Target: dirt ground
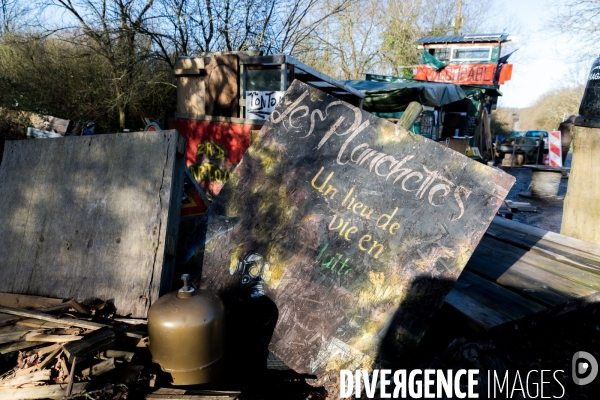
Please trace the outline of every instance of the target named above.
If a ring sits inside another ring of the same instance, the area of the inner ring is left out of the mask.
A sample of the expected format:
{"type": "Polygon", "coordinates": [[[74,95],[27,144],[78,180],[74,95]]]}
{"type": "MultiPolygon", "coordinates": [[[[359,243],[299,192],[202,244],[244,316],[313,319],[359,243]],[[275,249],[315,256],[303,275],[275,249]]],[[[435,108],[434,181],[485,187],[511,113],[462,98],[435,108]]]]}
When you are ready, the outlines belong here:
{"type": "MultiPolygon", "coordinates": [[[[531,180],[532,169],[521,167],[516,167],[512,168],[506,167],[502,170],[516,178],[516,182],[511,189],[506,199],[518,202],[526,202],[537,208],[536,212],[515,212],[513,215],[513,220],[522,223],[530,225],[553,232],[560,233],[564,200],[555,200],[549,201],[530,198],[519,195],[528,191],[531,180]]],[[[558,197],[565,197],[568,185],[568,178],[563,178],[560,183],[558,197]]]]}

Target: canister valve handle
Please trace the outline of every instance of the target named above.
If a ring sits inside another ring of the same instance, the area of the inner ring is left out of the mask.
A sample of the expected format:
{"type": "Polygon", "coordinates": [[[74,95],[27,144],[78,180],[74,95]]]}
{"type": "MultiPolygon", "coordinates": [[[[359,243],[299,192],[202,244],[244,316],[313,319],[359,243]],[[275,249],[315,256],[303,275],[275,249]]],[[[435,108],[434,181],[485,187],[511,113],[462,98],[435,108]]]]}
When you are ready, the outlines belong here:
{"type": "Polygon", "coordinates": [[[187,297],[191,295],[193,295],[194,291],[195,290],[190,281],[191,281],[191,276],[188,274],[184,274],[180,277],[183,281],[183,287],[179,289],[178,293],[178,297],[187,297]]]}

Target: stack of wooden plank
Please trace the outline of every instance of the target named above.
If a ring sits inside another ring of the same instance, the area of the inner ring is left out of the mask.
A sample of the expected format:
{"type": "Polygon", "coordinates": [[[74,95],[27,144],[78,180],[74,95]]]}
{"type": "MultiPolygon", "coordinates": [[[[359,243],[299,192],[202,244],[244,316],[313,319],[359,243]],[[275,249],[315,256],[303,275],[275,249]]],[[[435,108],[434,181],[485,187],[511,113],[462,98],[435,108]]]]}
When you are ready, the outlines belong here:
{"type": "Polygon", "coordinates": [[[75,301],[44,297],[0,293],[0,400],[76,397],[91,399],[124,399],[130,397],[153,399],[188,400],[223,400],[236,398],[240,392],[206,391],[196,391],[157,387],[161,382],[157,366],[151,363],[150,355],[147,349],[146,320],[114,317],[108,304],[100,302],[85,306],[75,301]]]}
{"type": "Polygon", "coordinates": [[[115,325],[92,321],[95,312],[71,299],[63,303],[62,299],[0,293],[0,353],[4,359],[4,367],[0,376],[0,399],[60,398],[86,392],[93,378],[118,367],[119,363],[130,362],[135,352],[111,350],[116,343],[115,329],[119,329],[125,337],[132,336],[139,341],[144,338],[144,334],[139,332],[130,332],[123,324],[113,320],[115,325]],[[38,310],[27,310],[34,307],[38,310]],[[66,315],[61,317],[55,313],[66,315]]]}
{"type": "Polygon", "coordinates": [[[502,218],[495,217],[446,300],[447,304],[465,316],[474,328],[488,330],[509,326],[520,321],[536,319],[557,315],[597,301],[600,297],[600,246],[502,218]]]}

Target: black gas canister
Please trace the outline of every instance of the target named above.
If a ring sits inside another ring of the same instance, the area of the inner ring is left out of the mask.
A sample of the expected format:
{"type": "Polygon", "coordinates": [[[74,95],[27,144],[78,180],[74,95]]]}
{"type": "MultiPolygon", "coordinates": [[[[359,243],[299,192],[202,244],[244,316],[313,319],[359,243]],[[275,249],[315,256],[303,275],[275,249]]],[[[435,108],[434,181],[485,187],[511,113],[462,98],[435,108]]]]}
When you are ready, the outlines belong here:
{"type": "Polygon", "coordinates": [[[575,126],[594,128],[600,128],[600,57],[598,57],[593,64],[589,76],[582,100],[580,104],[579,114],[575,121],[575,126]]]}

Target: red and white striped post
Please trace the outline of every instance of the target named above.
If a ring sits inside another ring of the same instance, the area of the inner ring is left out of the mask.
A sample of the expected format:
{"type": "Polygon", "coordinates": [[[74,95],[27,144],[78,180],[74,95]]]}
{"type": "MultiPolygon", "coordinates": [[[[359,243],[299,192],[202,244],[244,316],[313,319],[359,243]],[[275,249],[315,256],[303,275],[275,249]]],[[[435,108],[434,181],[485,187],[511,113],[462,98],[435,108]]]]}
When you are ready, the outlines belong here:
{"type": "Polygon", "coordinates": [[[549,134],[549,166],[556,166],[561,167],[562,165],[561,136],[561,131],[550,131],[549,134]]]}

